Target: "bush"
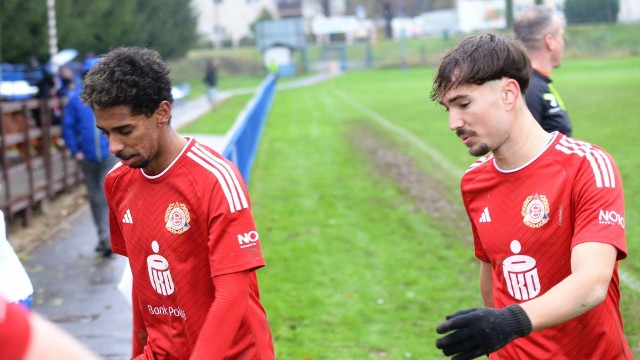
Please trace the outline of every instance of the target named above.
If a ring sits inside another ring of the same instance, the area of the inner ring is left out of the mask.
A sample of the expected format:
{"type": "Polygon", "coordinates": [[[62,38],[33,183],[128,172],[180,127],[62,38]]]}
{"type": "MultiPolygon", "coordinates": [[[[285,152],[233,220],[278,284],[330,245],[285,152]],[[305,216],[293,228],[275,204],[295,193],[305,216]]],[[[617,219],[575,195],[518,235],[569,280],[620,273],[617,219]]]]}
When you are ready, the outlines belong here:
{"type": "Polygon", "coordinates": [[[242,37],[239,41],[239,46],[242,47],[255,47],[256,45],[256,39],[252,36],[244,36],[246,37],[242,37]]]}

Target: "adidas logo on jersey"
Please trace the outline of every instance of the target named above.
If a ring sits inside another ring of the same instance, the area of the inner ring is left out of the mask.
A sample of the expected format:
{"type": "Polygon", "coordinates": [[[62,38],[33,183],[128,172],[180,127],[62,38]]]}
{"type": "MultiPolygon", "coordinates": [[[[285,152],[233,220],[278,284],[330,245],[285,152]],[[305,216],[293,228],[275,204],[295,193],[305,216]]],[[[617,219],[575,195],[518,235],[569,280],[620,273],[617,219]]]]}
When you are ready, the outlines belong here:
{"type": "Polygon", "coordinates": [[[133,222],[131,214],[129,209],[127,209],[127,210],[123,217],[122,222],[126,224],[133,224],[133,222]]]}
{"type": "Polygon", "coordinates": [[[485,207],[479,220],[480,223],[487,223],[491,222],[491,218],[490,216],[488,207],[485,207]]]}

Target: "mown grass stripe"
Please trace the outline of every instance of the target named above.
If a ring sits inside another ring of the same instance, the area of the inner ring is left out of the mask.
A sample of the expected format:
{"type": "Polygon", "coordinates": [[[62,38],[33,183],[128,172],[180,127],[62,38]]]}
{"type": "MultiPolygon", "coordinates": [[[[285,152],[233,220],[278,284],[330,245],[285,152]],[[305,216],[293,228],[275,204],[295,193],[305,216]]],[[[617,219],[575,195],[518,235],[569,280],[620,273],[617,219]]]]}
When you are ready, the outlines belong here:
{"type": "Polygon", "coordinates": [[[459,177],[464,171],[464,170],[456,166],[445,158],[439,151],[432,147],[410,132],[403,128],[396,125],[388,119],[363,105],[342,91],[334,88],[334,92],[345,101],[363,113],[367,115],[381,125],[390,130],[401,135],[427,154],[440,166],[454,176],[459,177]]]}

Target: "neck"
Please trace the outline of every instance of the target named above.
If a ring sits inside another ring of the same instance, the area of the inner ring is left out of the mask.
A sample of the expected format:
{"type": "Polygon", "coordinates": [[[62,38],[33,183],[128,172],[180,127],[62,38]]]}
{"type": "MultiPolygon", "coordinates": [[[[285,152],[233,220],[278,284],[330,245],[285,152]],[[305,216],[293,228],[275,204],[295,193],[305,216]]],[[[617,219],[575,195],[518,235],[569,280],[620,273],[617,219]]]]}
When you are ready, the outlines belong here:
{"type": "Polygon", "coordinates": [[[545,75],[549,76],[554,68],[552,63],[548,56],[535,53],[531,53],[529,54],[531,61],[532,67],[545,75]]]}
{"type": "Polygon", "coordinates": [[[187,140],[176,132],[172,127],[167,126],[165,132],[159,140],[158,151],[157,155],[154,159],[144,170],[147,175],[157,175],[163,171],[177,158],[184,148],[187,142],[187,140]]]}
{"type": "Polygon", "coordinates": [[[504,143],[498,148],[493,151],[496,164],[500,169],[507,170],[511,170],[516,169],[526,164],[536,157],[546,148],[553,136],[540,127],[540,126],[527,109],[520,110],[522,115],[517,117],[504,143]]]}

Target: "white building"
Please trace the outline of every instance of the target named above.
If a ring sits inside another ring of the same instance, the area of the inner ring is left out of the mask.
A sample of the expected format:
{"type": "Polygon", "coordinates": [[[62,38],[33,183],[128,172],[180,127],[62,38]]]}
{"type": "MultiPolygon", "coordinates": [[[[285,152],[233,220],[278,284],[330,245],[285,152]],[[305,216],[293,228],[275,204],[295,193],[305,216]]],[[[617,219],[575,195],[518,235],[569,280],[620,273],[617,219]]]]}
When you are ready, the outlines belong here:
{"type": "MultiPolygon", "coordinates": [[[[463,32],[469,32],[478,30],[501,29],[506,27],[506,2],[503,0],[457,0],[456,12],[457,18],[457,28],[463,32]]],[[[640,0],[619,0],[620,2],[618,21],[623,23],[640,21],[640,0]]],[[[564,13],[566,0],[543,0],[543,5],[547,6],[555,10],[559,17],[566,23],[566,19],[564,13]]],[[[522,11],[537,4],[535,0],[513,0],[513,13],[514,17],[518,16],[522,11]]]]}
{"type": "Polygon", "coordinates": [[[230,40],[234,47],[238,45],[241,39],[252,34],[250,27],[252,23],[256,21],[263,9],[268,10],[273,18],[279,18],[275,0],[192,0],[192,5],[197,16],[197,32],[211,40],[216,46],[220,46],[224,40],[230,40]]]}
{"type": "Polygon", "coordinates": [[[636,0],[620,0],[620,6],[618,18],[618,22],[624,23],[635,22],[640,22],[640,1],[636,0]]]}
{"type": "MultiPolygon", "coordinates": [[[[237,46],[241,39],[252,35],[250,26],[257,20],[263,10],[267,10],[274,19],[289,16],[303,16],[310,22],[312,18],[321,15],[323,11],[322,0],[192,0],[192,6],[197,16],[197,32],[219,47],[224,40],[230,40],[233,46],[237,46]]],[[[345,15],[347,7],[346,0],[329,0],[328,4],[332,15],[345,15]]]]}

